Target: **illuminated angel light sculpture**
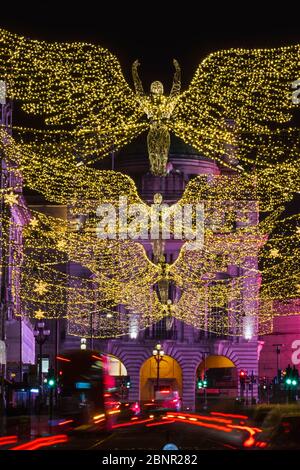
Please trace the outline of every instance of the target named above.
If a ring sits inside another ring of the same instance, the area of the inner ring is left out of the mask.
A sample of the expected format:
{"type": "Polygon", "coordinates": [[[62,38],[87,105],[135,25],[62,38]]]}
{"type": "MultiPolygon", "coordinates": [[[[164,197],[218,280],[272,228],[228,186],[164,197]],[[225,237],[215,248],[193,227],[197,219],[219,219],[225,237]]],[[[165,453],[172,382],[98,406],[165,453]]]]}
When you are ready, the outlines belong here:
{"type": "Polygon", "coordinates": [[[147,138],[148,153],[150,162],[151,172],[157,176],[165,176],[167,173],[167,163],[170,145],[170,135],[168,125],[171,117],[174,113],[174,109],[180,93],[181,85],[181,74],[180,67],[176,59],[172,59],[175,67],[175,71],[172,88],[169,97],[165,97],[163,84],[159,81],[154,81],[150,87],[150,97],[146,96],[138,72],[139,61],[137,59],[132,66],[132,71],[133,79],[138,101],[142,109],[146,114],[150,122],[150,126],[147,138]]]}
{"type": "Polygon", "coordinates": [[[282,163],[282,155],[288,155],[288,159],[282,167],[285,172],[299,163],[299,132],[292,118],[296,103],[292,98],[292,84],[300,78],[300,45],[268,49],[234,49],[217,51],[207,56],[198,67],[190,85],[186,91],[180,93],[180,69],[178,63],[174,61],[176,72],[170,97],[163,96],[163,85],[159,82],[152,82],[150,96],[145,95],[137,73],[138,61],[133,64],[135,92],[126,82],[117,59],[111,52],[99,46],[83,43],[50,43],[25,38],[0,29],[0,80],[5,80],[7,98],[19,100],[25,112],[44,117],[46,129],[14,128],[14,137],[26,143],[26,148],[37,151],[48,161],[60,154],[62,162],[61,175],[75,155],[79,155],[82,163],[93,162],[107,156],[113,149],[118,150],[144,132],[148,130],[148,144],[151,169],[154,174],[166,174],[166,162],[170,131],[204,155],[223,162],[224,149],[235,147],[238,135],[238,153],[236,157],[245,171],[252,171],[253,166],[266,167],[282,163]],[[229,119],[234,125],[234,131],[223,124],[229,119]]]}

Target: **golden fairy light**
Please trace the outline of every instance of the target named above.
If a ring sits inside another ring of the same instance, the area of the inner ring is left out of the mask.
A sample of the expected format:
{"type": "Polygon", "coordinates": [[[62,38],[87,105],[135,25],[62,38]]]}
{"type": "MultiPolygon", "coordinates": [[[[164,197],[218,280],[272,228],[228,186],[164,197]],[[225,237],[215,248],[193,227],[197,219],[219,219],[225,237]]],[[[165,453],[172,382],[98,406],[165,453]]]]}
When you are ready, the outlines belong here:
{"type": "MultiPolygon", "coordinates": [[[[283,209],[299,190],[299,158],[300,136],[292,118],[296,105],[291,98],[291,83],[300,76],[299,45],[270,49],[232,49],[212,53],[200,64],[188,89],[181,93],[179,64],[175,63],[174,93],[166,98],[159,83],[152,87],[149,97],[144,91],[136,73],[134,77],[135,91],[125,82],[117,57],[101,47],[83,43],[50,43],[30,40],[0,29],[0,80],[5,81],[8,98],[20,101],[24,112],[44,117],[45,127],[39,129],[14,126],[13,137],[0,128],[0,147],[11,175],[20,174],[26,187],[39,192],[49,201],[68,206],[73,216],[84,218],[79,224],[31,211],[35,215],[23,229],[24,250],[17,241],[3,239],[3,247],[11,249],[13,262],[6,257],[2,265],[12,263],[14,281],[21,279],[20,294],[25,313],[32,318],[68,318],[72,334],[87,335],[92,317],[94,337],[107,337],[125,335],[132,324],[144,328],[163,318],[175,317],[201,329],[237,336],[242,334],[245,310],[250,303],[259,318],[259,332],[269,332],[272,318],[276,313],[273,308],[273,300],[295,300],[299,295],[299,215],[286,216],[283,209]],[[89,164],[120,149],[148,129],[148,148],[153,174],[165,174],[170,131],[191,145],[201,154],[211,158],[232,171],[230,175],[211,176],[201,175],[190,181],[177,205],[200,203],[204,205],[205,219],[204,247],[189,253],[183,247],[174,263],[152,263],[143,246],[134,240],[98,240],[96,229],[96,210],[101,202],[115,206],[121,197],[126,197],[129,203],[142,204],[145,212],[151,214],[151,208],[140,199],[134,182],[130,177],[114,171],[100,171],[89,164]],[[180,297],[171,305],[163,294],[171,281],[180,290],[180,297]],[[71,263],[80,263],[90,274],[88,278],[73,275],[67,268],[71,263]],[[226,276],[232,263],[237,268],[234,275],[226,276]],[[249,269],[249,259],[256,260],[249,269]]],[[[22,204],[18,186],[1,191],[5,202],[11,206],[22,204]]],[[[9,213],[1,215],[6,230],[13,230],[16,224],[9,213]]]]}

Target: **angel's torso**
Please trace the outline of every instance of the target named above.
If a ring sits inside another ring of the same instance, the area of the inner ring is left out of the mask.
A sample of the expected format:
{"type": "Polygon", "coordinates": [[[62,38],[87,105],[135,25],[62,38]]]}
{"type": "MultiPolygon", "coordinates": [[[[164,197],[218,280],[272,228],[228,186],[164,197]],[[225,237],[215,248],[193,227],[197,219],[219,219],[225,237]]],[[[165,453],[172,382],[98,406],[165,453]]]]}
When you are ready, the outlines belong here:
{"type": "Polygon", "coordinates": [[[143,110],[147,116],[147,117],[153,124],[157,123],[157,124],[170,119],[174,109],[175,105],[175,100],[171,99],[168,97],[162,95],[157,98],[153,99],[152,97],[144,97],[140,99],[140,105],[143,110]]]}

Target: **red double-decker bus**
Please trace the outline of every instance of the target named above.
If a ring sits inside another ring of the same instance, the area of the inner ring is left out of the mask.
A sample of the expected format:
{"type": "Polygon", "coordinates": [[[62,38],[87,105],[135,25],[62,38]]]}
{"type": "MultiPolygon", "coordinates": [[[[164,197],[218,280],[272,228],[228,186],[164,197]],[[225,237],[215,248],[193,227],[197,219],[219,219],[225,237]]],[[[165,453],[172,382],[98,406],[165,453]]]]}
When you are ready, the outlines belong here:
{"type": "Polygon", "coordinates": [[[108,357],[94,350],[69,350],[57,356],[58,368],[58,412],[63,422],[72,423],[72,427],[76,427],[78,430],[99,429],[101,428],[110,429],[115,416],[119,412],[118,408],[118,404],[114,399],[115,387],[114,378],[109,375],[108,370],[108,357]]]}

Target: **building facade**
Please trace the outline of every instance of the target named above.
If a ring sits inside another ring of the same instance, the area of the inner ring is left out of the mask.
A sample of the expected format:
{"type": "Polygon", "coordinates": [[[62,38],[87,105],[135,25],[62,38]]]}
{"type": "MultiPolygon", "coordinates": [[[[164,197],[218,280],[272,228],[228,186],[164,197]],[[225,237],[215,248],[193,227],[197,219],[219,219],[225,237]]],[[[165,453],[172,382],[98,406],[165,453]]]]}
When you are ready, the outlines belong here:
{"type": "Polygon", "coordinates": [[[260,339],[264,342],[259,365],[259,374],[262,379],[265,378],[270,384],[277,375],[277,369],[284,370],[289,366],[297,368],[300,374],[300,303],[299,298],[284,304],[281,302],[274,302],[274,310],[276,315],[273,319],[273,329],[272,333],[265,335],[260,339]]]}
{"type": "MultiPolygon", "coordinates": [[[[22,304],[20,296],[20,268],[23,250],[22,229],[30,220],[30,212],[23,195],[22,178],[12,169],[13,163],[6,160],[5,155],[1,155],[1,258],[2,262],[1,279],[1,349],[2,373],[7,380],[22,382],[24,373],[27,369],[29,364],[35,364],[35,343],[32,324],[22,313],[22,304]],[[16,203],[11,204],[6,196],[15,194],[16,203]]],[[[9,133],[12,122],[12,103],[3,101],[0,105],[0,125],[4,126],[9,133]]]]}

